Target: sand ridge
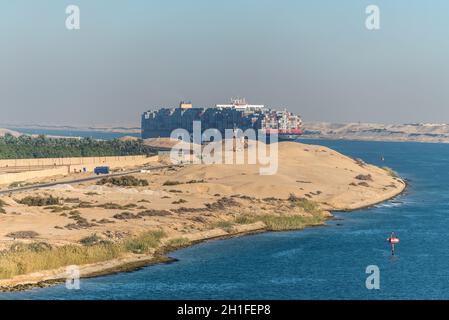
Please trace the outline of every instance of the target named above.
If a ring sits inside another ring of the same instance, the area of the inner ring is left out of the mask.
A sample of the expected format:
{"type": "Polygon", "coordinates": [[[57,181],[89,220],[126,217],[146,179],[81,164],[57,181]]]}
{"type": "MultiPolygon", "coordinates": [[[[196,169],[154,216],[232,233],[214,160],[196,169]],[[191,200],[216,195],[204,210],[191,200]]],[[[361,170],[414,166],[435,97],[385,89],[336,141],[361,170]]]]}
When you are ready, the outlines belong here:
{"type": "MultiPolygon", "coordinates": [[[[108,241],[120,241],[149,230],[162,230],[165,235],[161,242],[161,247],[175,239],[185,238],[193,242],[207,239],[263,230],[267,229],[268,218],[303,217],[308,219],[304,226],[320,223],[331,216],[330,210],[352,210],[374,204],[396,196],[405,189],[405,182],[387,170],[351,158],[325,147],[292,142],[282,142],[278,144],[279,160],[279,170],[274,176],[259,175],[259,165],[196,164],[132,175],[137,178],[147,180],[149,186],[119,187],[107,184],[99,186],[94,182],[60,186],[1,197],[5,204],[3,208],[6,213],[0,214],[0,248],[6,249],[12,244],[18,242],[44,242],[54,246],[62,246],[68,244],[79,244],[79,240],[94,234],[108,241]],[[61,202],[56,206],[28,206],[18,202],[26,196],[50,197],[58,197],[61,202]],[[33,231],[38,235],[30,239],[11,238],[10,233],[26,230],[33,231]]],[[[24,274],[11,279],[0,280],[0,286],[12,286],[43,281],[56,278],[63,278],[63,273],[50,270],[39,272],[28,278],[24,274]]],[[[118,261],[107,263],[103,262],[91,265],[82,274],[87,275],[122,264],[118,261]]],[[[130,255],[125,262],[142,260],[143,255],[130,255]]],[[[145,256],[145,261],[155,256],[150,254],[145,256]]]]}

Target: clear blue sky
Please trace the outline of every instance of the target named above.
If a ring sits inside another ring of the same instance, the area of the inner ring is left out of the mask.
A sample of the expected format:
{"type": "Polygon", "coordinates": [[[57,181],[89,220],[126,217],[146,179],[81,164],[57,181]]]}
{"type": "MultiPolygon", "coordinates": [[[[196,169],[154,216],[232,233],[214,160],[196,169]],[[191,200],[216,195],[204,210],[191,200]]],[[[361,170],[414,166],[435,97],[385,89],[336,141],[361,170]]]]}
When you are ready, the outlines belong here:
{"type": "Polygon", "coordinates": [[[304,1],[292,0],[174,0],[170,1],[134,0],[71,0],[0,0],[0,122],[89,125],[102,124],[125,125],[138,124],[141,111],[160,106],[176,105],[182,99],[192,100],[195,105],[206,106],[227,102],[232,96],[243,96],[252,103],[286,107],[301,114],[305,120],[342,122],[357,121],[382,122],[449,122],[449,1],[389,0],[353,1],[317,0],[304,1]],[[81,31],[68,31],[65,27],[65,6],[75,4],[81,8],[81,31]],[[365,6],[375,4],[380,7],[381,29],[374,32],[365,29],[365,6]]]}

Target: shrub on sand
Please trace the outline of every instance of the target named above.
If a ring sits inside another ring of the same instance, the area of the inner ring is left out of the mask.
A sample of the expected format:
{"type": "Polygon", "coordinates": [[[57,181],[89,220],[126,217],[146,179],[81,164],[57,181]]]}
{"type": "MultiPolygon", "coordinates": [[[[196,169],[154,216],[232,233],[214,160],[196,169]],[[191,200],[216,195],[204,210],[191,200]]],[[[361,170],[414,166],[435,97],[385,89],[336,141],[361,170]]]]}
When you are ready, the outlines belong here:
{"type": "Polygon", "coordinates": [[[246,224],[253,223],[259,221],[263,222],[267,227],[267,229],[272,231],[293,230],[303,229],[307,226],[320,225],[324,223],[325,219],[324,215],[303,216],[297,215],[282,216],[266,215],[261,215],[259,216],[241,216],[236,219],[236,223],[242,224],[246,224]]]}
{"type": "MultiPolygon", "coordinates": [[[[56,247],[52,247],[46,243],[42,242],[30,243],[15,243],[7,250],[0,251],[0,279],[10,278],[17,275],[25,274],[40,271],[54,269],[70,265],[81,265],[111,260],[122,256],[128,253],[148,253],[160,243],[160,239],[165,236],[164,232],[158,230],[146,232],[138,236],[115,243],[107,241],[100,241],[91,245],[79,245],[73,244],[56,247]]],[[[89,243],[97,239],[86,237],[89,239],[84,238],[85,242],[89,243]]]]}
{"type": "Polygon", "coordinates": [[[31,239],[37,237],[39,234],[37,232],[33,231],[18,231],[16,232],[12,232],[7,234],[6,236],[10,238],[25,239],[31,239]]]}
{"type": "Polygon", "coordinates": [[[50,196],[46,197],[36,196],[27,196],[21,200],[17,200],[18,203],[29,206],[48,206],[57,205],[61,204],[59,198],[54,197],[50,195],[50,196]]]}
{"type": "Polygon", "coordinates": [[[399,174],[391,168],[386,166],[385,165],[382,169],[386,171],[390,176],[395,178],[399,178],[399,174]]]}

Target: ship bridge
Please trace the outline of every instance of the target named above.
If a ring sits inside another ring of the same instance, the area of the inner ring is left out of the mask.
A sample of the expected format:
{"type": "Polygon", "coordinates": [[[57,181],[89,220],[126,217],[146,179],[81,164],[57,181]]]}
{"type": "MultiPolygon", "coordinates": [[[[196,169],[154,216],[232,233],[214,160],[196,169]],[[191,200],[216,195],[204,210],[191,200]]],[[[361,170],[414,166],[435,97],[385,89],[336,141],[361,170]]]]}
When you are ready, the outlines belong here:
{"type": "Polygon", "coordinates": [[[251,105],[247,103],[245,98],[235,98],[231,100],[231,104],[217,104],[216,107],[219,108],[226,108],[243,109],[241,110],[250,109],[263,109],[266,107],[263,105],[251,105]]]}

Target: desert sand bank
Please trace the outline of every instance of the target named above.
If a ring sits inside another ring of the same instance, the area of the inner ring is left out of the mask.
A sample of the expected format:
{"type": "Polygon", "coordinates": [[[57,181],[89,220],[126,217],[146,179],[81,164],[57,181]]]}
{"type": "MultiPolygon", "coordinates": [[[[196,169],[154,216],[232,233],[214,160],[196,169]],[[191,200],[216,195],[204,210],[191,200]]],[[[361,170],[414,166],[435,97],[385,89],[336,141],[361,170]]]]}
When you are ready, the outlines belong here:
{"type": "MultiPolygon", "coordinates": [[[[80,265],[80,272],[83,277],[117,271],[159,261],[165,253],[176,248],[211,239],[269,230],[301,229],[308,226],[321,224],[331,216],[330,210],[353,210],[375,204],[393,197],[404,191],[405,183],[390,171],[370,165],[343,155],[326,147],[289,142],[279,143],[279,170],[274,176],[260,176],[258,165],[188,165],[159,172],[136,174],[135,178],[149,181],[146,186],[118,187],[109,183],[98,185],[92,182],[75,185],[66,185],[2,197],[4,214],[0,214],[0,246],[7,254],[14,244],[46,243],[53,249],[71,245],[83,247],[83,239],[94,239],[116,244],[151,230],[158,230],[164,233],[158,244],[143,252],[124,252],[113,259],[80,265]],[[20,203],[26,196],[45,198],[51,196],[59,199],[57,205],[40,206],[20,203]],[[32,237],[25,231],[33,231],[32,237]]],[[[0,285],[4,290],[19,289],[67,278],[65,266],[45,269],[44,265],[24,267],[18,270],[0,259],[0,271],[6,267],[10,273],[3,273],[0,285]]]]}
{"type": "Polygon", "coordinates": [[[449,124],[427,123],[395,124],[367,123],[337,123],[315,122],[309,122],[304,124],[304,133],[303,138],[324,139],[333,139],[369,141],[415,142],[440,143],[449,143],[449,124]]]}

